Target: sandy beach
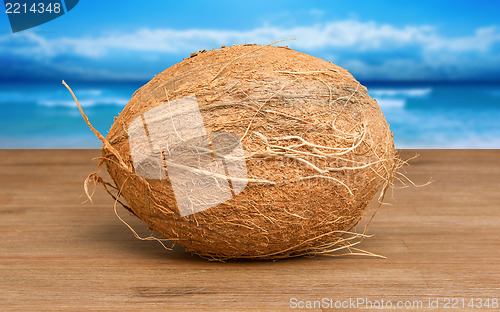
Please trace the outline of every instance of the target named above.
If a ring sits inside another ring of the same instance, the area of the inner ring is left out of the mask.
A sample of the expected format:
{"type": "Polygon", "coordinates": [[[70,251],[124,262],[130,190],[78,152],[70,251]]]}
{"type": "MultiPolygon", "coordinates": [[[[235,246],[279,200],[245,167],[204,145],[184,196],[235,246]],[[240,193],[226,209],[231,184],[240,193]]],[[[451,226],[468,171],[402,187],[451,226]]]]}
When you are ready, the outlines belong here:
{"type": "MultiPolygon", "coordinates": [[[[359,248],[387,257],[386,259],[362,256],[300,258],[276,261],[246,261],[210,262],[186,253],[180,247],[168,252],[156,242],[138,241],[113,213],[113,200],[99,187],[92,202],[84,203],[83,180],[97,165],[98,150],[0,150],[0,311],[60,311],[97,309],[118,311],[203,310],[288,310],[298,304],[329,299],[328,304],[363,299],[365,303],[379,301],[408,304],[408,310],[431,311],[444,310],[447,303],[452,307],[456,298],[459,311],[477,310],[478,298],[484,303],[499,297],[500,269],[500,150],[401,150],[402,158],[420,154],[406,169],[406,175],[419,185],[433,179],[431,185],[394,190],[371,224],[369,234],[376,234],[362,243],[359,248]],[[475,307],[468,306],[471,298],[475,307]]],[[[121,208],[119,213],[141,234],[147,235],[146,227],[121,208]]],[[[343,310],[330,306],[322,310],[343,310]]]]}

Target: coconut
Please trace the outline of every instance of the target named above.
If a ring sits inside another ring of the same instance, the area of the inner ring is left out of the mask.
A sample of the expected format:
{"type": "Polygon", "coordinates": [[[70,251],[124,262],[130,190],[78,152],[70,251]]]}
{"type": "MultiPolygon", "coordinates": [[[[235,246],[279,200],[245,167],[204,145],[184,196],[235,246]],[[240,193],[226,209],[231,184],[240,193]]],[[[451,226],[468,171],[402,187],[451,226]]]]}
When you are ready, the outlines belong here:
{"type": "MultiPolygon", "coordinates": [[[[381,197],[391,183],[397,165],[393,136],[377,102],[368,95],[366,90],[347,70],[324,60],[284,47],[249,45],[236,45],[215,50],[199,52],[160,73],[136,92],[115,121],[103,143],[102,158],[118,192],[114,198],[123,197],[127,203],[125,207],[163,237],[193,253],[213,259],[242,258],[278,258],[325,253],[353,246],[364,235],[352,233],[367,206],[382,187],[381,197]]],[[[111,185],[93,174],[91,181],[105,183],[108,189],[111,185]]]]}

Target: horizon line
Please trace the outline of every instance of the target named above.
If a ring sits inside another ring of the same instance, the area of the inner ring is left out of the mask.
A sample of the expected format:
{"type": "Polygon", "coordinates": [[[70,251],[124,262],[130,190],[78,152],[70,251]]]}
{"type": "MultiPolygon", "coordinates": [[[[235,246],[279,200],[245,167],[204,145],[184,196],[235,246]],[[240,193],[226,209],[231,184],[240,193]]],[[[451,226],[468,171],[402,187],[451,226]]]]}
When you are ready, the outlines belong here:
{"type": "MultiPolygon", "coordinates": [[[[417,79],[413,80],[409,79],[355,79],[362,84],[482,84],[500,84],[500,79],[439,79],[433,80],[417,79]]],[[[64,78],[73,83],[89,84],[90,83],[106,83],[111,84],[122,83],[126,84],[133,83],[140,83],[145,84],[152,79],[94,79],[96,80],[88,79],[78,79],[64,78]]],[[[8,83],[21,84],[45,84],[62,83],[62,79],[49,78],[39,79],[23,79],[19,78],[7,79],[0,78],[0,84],[8,83]]]]}

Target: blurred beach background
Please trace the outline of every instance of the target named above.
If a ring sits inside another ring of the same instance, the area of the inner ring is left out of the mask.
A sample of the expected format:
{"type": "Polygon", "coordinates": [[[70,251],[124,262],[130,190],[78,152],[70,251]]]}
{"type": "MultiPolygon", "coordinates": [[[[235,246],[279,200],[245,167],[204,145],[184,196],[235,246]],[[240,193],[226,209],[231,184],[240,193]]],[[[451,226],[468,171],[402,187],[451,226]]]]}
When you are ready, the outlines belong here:
{"type": "Polygon", "coordinates": [[[230,1],[192,1],[187,4],[158,0],[142,1],[82,1],[71,12],[48,23],[13,35],[5,11],[0,14],[0,148],[100,148],[101,144],[85,125],[71,96],[61,83],[63,79],[73,88],[92,123],[105,135],[113,122],[135,91],[160,72],[196,51],[226,45],[250,43],[267,44],[279,39],[298,38],[281,44],[332,62],[349,70],[368,90],[369,94],[378,101],[393,131],[397,148],[500,148],[500,18],[500,2],[488,1],[353,1],[253,1],[249,3],[230,1]]]}

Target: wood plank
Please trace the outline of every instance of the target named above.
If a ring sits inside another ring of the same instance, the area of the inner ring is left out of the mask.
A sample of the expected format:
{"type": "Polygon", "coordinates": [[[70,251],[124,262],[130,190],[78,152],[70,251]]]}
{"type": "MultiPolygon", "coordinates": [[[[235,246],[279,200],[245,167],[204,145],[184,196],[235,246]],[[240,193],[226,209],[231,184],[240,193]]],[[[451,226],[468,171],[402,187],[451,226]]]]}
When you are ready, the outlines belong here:
{"type": "MultiPolygon", "coordinates": [[[[210,262],[186,253],[180,247],[168,252],[157,243],[138,241],[113,213],[113,202],[100,188],[95,192],[94,203],[84,202],[82,183],[87,174],[95,170],[96,162],[91,159],[100,155],[96,150],[0,150],[0,311],[70,311],[93,310],[127,311],[246,310],[290,310],[291,299],[310,301],[326,298],[338,301],[361,298],[373,301],[422,301],[425,310],[434,311],[439,309],[426,309],[429,299],[438,298],[442,311],[445,298],[500,298],[500,150],[402,150],[402,157],[407,158],[417,153],[421,154],[406,170],[409,177],[419,185],[431,179],[435,182],[427,186],[398,189],[379,212],[369,228],[375,236],[362,242],[362,248],[388,257],[384,259],[365,257],[325,257],[303,258],[275,261],[244,261],[210,262]]],[[[145,226],[122,210],[121,215],[144,235],[148,233],[145,226]]],[[[465,307],[459,311],[479,310],[465,307]]],[[[352,308],[336,310],[356,311],[352,308]]]]}

